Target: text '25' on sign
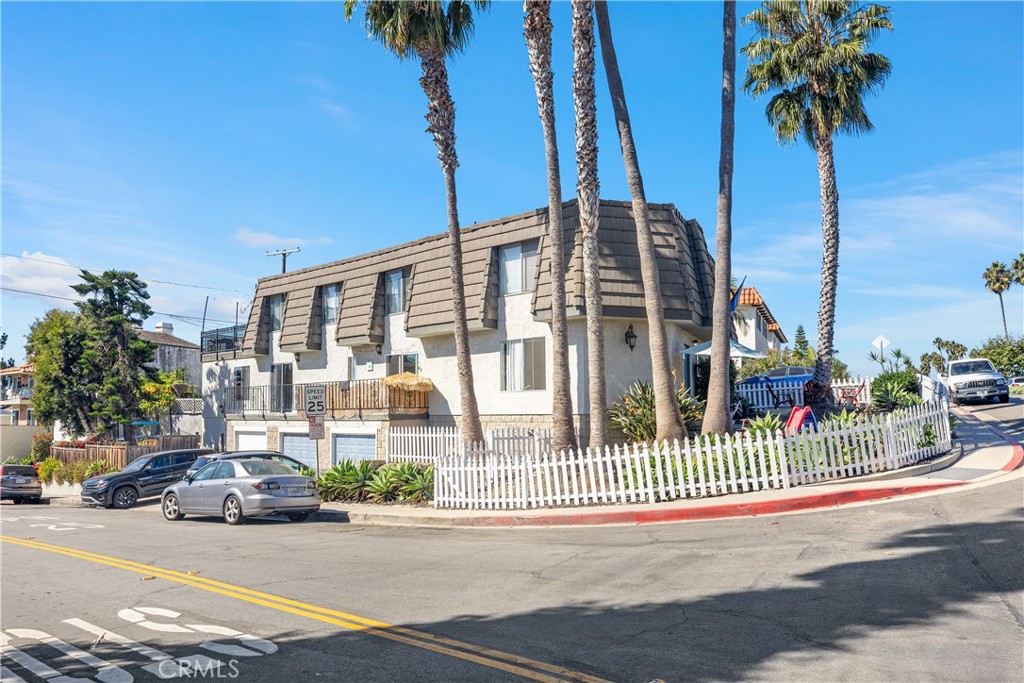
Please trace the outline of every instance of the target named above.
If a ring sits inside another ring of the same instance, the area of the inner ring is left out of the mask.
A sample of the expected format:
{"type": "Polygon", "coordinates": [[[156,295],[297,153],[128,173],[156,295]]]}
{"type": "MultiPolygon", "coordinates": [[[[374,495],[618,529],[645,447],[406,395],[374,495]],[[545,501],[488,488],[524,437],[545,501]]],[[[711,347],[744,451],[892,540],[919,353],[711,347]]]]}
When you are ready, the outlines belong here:
{"type": "Polygon", "coordinates": [[[308,385],[304,388],[305,408],[305,414],[308,416],[323,416],[326,412],[326,387],[323,385],[308,385]]]}

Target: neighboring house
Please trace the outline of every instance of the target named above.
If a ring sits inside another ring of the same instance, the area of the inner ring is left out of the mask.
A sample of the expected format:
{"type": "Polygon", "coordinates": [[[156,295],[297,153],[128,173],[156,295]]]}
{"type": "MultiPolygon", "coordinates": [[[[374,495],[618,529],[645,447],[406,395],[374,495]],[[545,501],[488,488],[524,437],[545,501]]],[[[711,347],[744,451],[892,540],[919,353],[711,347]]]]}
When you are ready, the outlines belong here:
{"type": "Polygon", "coordinates": [[[21,459],[30,453],[33,435],[44,430],[36,424],[32,409],[32,394],[34,383],[34,365],[32,362],[0,370],[0,459],[16,458],[21,459]]]}
{"type": "Polygon", "coordinates": [[[737,341],[747,347],[763,352],[770,350],[778,350],[788,341],[780,326],[757,289],[746,285],[740,293],[737,310],[747,322],[745,326],[736,325],[737,341]]]}
{"type": "Polygon", "coordinates": [[[31,400],[34,383],[34,364],[30,362],[0,370],[0,414],[4,424],[21,425],[34,425],[31,400]]]}
{"type": "MultiPolygon", "coordinates": [[[[240,349],[204,352],[204,397],[207,403],[207,443],[232,449],[273,448],[323,468],[344,458],[371,458],[383,456],[386,431],[391,424],[456,425],[461,414],[454,345],[448,233],[347,259],[259,280],[240,349]],[[309,440],[302,384],[327,384],[328,394],[324,441],[309,440]],[[412,391],[386,386],[382,378],[405,371],[431,379],[433,391],[412,391]]],[[[551,307],[547,209],[462,228],[465,290],[476,394],[484,426],[550,427],[552,396],[551,307]]],[[[651,377],[647,329],[634,222],[629,202],[601,201],[600,243],[608,405],[616,400],[636,379],[651,377]],[[636,335],[634,351],[625,340],[631,326],[636,335]]],[[[684,219],[673,205],[650,205],[673,369],[682,380],[684,349],[709,337],[714,265],[698,222],[684,219]]],[[[590,426],[582,251],[575,200],[563,206],[571,396],[577,425],[584,439],[590,426]]]]}
{"type": "Polygon", "coordinates": [[[156,346],[156,359],[148,365],[164,372],[171,372],[179,368],[185,368],[187,372],[187,381],[198,389],[201,385],[202,363],[200,349],[198,345],[175,336],[172,323],[161,322],[156,324],[154,331],[139,329],[135,330],[140,338],[156,346]]]}

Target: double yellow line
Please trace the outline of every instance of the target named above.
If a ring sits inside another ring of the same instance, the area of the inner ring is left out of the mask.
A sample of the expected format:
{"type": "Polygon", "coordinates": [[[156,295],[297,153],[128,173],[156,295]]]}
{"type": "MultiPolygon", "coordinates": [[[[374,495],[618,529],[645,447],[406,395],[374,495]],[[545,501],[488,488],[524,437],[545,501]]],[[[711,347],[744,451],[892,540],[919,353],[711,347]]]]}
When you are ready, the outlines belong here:
{"type": "Polygon", "coordinates": [[[177,571],[43,542],[0,535],[0,542],[58,554],[167,580],[284,612],[390,640],[507,672],[529,680],[547,683],[571,682],[588,683],[609,683],[604,679],[520,656],[469,643],[301,602],[231,584],[177,571]]]}

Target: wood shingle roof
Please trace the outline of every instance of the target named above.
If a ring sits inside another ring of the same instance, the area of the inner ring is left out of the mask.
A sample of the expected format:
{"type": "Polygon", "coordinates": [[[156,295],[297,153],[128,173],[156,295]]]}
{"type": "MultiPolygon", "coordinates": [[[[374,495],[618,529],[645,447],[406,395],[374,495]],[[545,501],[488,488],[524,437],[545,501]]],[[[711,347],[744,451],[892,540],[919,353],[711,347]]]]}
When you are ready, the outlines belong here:
{"type": "MultiPolygon", "coordinates": [[[[299,351],[320,349],[320,288],[332,284],[342,284],[335,341],[346,346],[373,345],[384,341],[384,273],[402,269],[411,269],[411,285],[406,306],[405,330],[411,337],[451,333],[453,326],[448,233],[443,233],[386,249],[259,280],[242,348],[259,355],[269,352],[269,296],[285,295],[281,343],[283,350],[299,351]]],[[[498,247],[534,239],[539,239],[538,266],[534,281],[533,313],[538,320],[550,319],[550,251],[547,247],[548,212],[546,208],[462,228],[461,236],[467,316],[470,330],[496,327],[498,306],[498,247]]],[[[667,320],[710,326],[714,266],[698,222],[684,219],[671,204],[650,204],[651,219],[667,320]]],[[[630,203],[604,200],[600,205],[600,267],[605,316],[645,317],[637,244],[630,203]]],[[[585,315],[582,267],[582,244],[578,228],[576,200],[563,204],[563,229],[566,259],[567,312],[571,316],[585,315]]]]}

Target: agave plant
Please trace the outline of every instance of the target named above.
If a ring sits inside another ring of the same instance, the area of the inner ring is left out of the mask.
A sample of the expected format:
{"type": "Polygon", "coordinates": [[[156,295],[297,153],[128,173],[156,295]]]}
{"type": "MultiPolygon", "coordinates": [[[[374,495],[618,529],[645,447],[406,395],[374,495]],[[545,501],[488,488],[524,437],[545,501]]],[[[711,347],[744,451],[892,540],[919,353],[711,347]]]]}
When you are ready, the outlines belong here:
{"type": "Polygon", "coordinates": [[[410,476],[404,480],[400,493],[400,499],[413,502],[425,502],[433,499],[434,489],[434,469],[432,464],[422,468],[414,466],[415,472],[410,476]]]}
{"type": "Polygon", "coordinates": [[[747,424],[747,430],[753,436],[760,434],[766,437],[773,437],[782,427],[782,420],[780,416],[773,413],[766,413],[765,415],[750,419],[747,424]]]}
{"type": "Polygon", "coordinates": [[[367,486],[377,468],[369,461],[361,461],[343,471],[341,477],[342,481],[341,488],[345,498],[351,500],[360,501],[366,498],[367,494],[367,486]]]}
{"type": "Polygon", "coordinates": [[[395,466],[382,466],[374,471],[366,483],[364,490],[365,495],[374,502],[391,502],[397,500],[403,484],[401,473],[395,466]]]}

